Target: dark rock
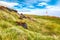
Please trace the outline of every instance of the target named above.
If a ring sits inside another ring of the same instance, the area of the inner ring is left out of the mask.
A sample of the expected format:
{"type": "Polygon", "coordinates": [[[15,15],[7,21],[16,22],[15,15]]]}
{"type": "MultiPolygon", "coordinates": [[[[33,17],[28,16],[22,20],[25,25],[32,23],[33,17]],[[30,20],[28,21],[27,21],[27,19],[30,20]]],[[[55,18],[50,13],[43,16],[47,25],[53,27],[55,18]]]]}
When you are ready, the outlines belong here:
{"type": "Polygon", "coordinates": [[[20,16],[19,20],[20,19],[26,18],[26,16],[21,13],[20,16]]]}
{"type": "Polygon", "coordinates": [[[25,28],[26,30],[27,28],[27,24],[25,23],[21,23],[21,26],[25,28]]]}
{"type": "Polygon", "coordinates": [[[17,25],[21,26],[26,29],[28,29],[27,26],[28,25],[24,22],[17,22],[16,21],[17,25]]]}

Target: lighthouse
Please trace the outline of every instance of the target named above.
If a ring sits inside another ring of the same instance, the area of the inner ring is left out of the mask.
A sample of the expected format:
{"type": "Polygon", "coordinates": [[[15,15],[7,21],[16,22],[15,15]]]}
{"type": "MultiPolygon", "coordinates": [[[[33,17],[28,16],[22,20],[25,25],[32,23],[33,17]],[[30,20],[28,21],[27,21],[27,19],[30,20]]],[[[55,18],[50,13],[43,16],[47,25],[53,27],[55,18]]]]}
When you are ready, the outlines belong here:
{"type": "Polygon", "coordinates": [[[48,11],[46,9],[46,15],[48,15],[48,11]]]}

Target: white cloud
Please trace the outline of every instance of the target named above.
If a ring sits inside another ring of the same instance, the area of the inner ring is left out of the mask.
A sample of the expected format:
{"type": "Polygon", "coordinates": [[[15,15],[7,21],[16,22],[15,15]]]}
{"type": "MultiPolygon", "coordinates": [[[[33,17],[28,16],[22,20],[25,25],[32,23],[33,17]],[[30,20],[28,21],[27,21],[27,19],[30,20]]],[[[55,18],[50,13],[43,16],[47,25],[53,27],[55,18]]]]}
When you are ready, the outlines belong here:
{"type": "Polygon", "coordinates": [[[59,7],[53,6],[54,7],[50,6],[49,5],[48,9],[29,9],[25,8],[26,10],[30,10],[28,11],[21,12],[23,11],[17,12],[20,13],[27,14],[38,15],[46,15],[55,16],[59,16],[60,18],[60,10],[58,9],[57,8],[59,7]],[[46,10],[48,13],[49,14],[46,14],[46,10]],[[56,7],[56,8],[55,8],[55,7],[56,7]]]}
{"type": "MultiPolygon", "coordinates": [[[[53,5],[48,5],[47,3],[44,2],[40,3],[37,5],[40,6],[46,5],[46,9],[29,9],[31,10],[24,12],[26,11],[22,12],[22,11],[18,13],[22,13],[21,12],[25,14],[29,14],[38,15],[46,15],[55,16],[59,16],[60,18],[60,3],[59,5],[60,2],[55,5],[51,6],[53,5]],[[46,10],[48,13],[49,14],[46,14],[46,10]]],[[[28,10],[27,8],[26,10],[28,10]]]]}
{"type": "Polygon", "coordinates": [[[35,3],[44,2],[50,2],[52,0],[25,0],[25,3],[23,3],[27,5],[27,6],[35,3]]]}
{"type": "Polygon", "coordinates": [[[34,8],[34,6],[32,5],[28,5],[28,8],[34,8]]]}
{"type": "Polygon", "coordinates": [[[46,2],[42,2],[40,3],[36,6],[41,6],[46,5],[47,7],[48,4],[46,2]]]}
{"type": "Polygon", "coordinates": [[[10,8],[16,5],[18,5],[18,3],[11,3],[13,2],[8,3],[10,2],[0,1],[0,6],[5,6],[10,8]]]}
{"type": "MultiPolygon", "coordinates": [[[[23,11],[25,12],[21,11],[17,12],[20,13],[22,12],[24,14],[28,14],[39,15],[45,15],[45,11],[46,13],[45,9],[27,9],[27,8],[25,9],[29,11],[23,11]]],[[[23,8],[23,10],[24,10],[24,9],[23,8]]]]}
{"type": "Polygon", "coordinates": [[[46,9],[50,10],[59,11],[60,11],[60,6],[47,6],[46,9]]]}
{"type": "Polygon", "coordinates": [[[24,8],[22,9],[17,9],[18,11],[23,12],[30,12],[31,10],[32,9],[24,8]]]}
{"type": "Polygon", "coordinates": [[[51,5],[46,6],[47,9],[52,10],[60,11],[60,0],[57,0],[57,3],[56,4],[51,6],[51,5]]]}

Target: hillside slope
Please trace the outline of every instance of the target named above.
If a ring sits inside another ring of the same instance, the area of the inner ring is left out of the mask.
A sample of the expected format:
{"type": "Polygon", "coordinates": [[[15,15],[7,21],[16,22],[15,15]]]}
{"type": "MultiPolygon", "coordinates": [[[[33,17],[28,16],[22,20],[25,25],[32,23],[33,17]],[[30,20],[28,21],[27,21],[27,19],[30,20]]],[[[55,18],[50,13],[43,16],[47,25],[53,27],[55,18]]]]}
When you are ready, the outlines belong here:
{"type": "Polygon", "coordinates": [[[6,7],[0,6],[0,40],[60,40],[60,20],[59,22],[60,18],[56,17],[56,18],[48,16],[48,19],[47,16],[42,16],[30,15],[18,14],[16,10],[10,9],[6,7]],[[58,22],[57,23],[57,21],[58,21],[58,22]]]}

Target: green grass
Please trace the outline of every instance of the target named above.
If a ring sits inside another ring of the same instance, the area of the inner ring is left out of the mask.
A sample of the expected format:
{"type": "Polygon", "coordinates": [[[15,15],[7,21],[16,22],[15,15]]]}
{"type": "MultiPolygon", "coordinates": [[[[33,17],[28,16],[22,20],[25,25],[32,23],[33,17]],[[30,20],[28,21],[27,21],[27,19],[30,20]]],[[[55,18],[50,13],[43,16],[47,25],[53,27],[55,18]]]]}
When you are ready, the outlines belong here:
{"type": "Polygon", "coordinates": [[[24,15],[28,17],[29,16],[31,19],[26,18],[22,20],[21,19],[19,19],[19,17],[20,15],[18,15],[16,12],[12,11],[11,12],[8,10],[7,9],[4,9],[4,10],[0,10],[0,40],[60,40],[60,21],[59,20],[60,20],[60,18],[57,17],[52,17],[52,16],[37,16],[37,15],[24,15]],[[21,26],[17,25],[16,23],[17,21],[21,23],[21,22],[25,22],[27,25],[28,26],[28,29],[26,29],[21,26]],[[5,10],[5,11],[4,10],[5,10]],[[31,20],[32,19],[32,20],[31,20]]]}

